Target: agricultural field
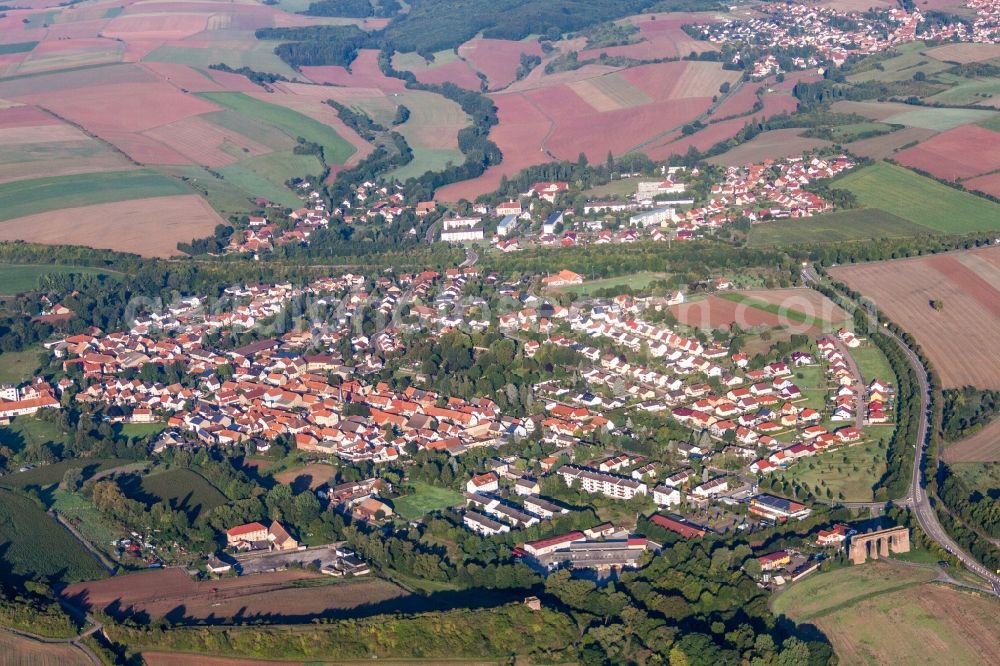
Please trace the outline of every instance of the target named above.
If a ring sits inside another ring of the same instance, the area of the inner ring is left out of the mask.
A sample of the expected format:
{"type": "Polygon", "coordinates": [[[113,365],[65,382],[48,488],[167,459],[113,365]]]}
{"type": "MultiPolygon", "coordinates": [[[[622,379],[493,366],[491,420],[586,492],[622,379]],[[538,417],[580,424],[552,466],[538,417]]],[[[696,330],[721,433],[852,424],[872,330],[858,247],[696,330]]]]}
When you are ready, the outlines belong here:
{"type": "Polygon", "coordinates": [[[173,510],[184,511],[193,523],[202,513],[226,503],[227,499],[217,488],[192,469],[181,468],[139,477],[132,475],[119,482],[128,497],[142,502],[150,506],[157,501],[167,501],[173,510]]]}
{"type": "MultiPolygon", "coordinates": [[[[158,197],[190,195],[192,191],[180,182],[151,170],[126,171],[40,178],[12,183],[0,184],[0,222],[61,209],[87,206],[113,202],[158,197]]],[[[11,231],[0,223],[0,236],[11,236],[11,231]]]]}
{"type": "Polygon", "coordinates": [[[35,578],[54,582],[87,580],[103,577],[104,571],[88,552],[61,526],[30,499],[12,491],[0,488],[0,550],[4,564],[0,569],[0,578],[7,580],[16,580],[24,578],[35,578]]]}
{"type": "Polygon", "coordinates": [[[786,480],[790,483],[796,482],[812,491],[817,497],[850,502],[870,502],[874,500],[873,487],[884,474],[886,467],[885,441],[890,437],[892,431],[890,427],[873,427],[866,429],[866,436],[871,437],[872,441],[850,447],[841,447],[818,456],[799,460],[786,471],[772,474],[776,480],[786,480]]]}
{"type": "Polygon", "coordinates": [[[928,356],[944,387],[957,388],[969,385],[984,388],[1000,389],[1000,361],[994,351],[1000,346],[1000,248],[991,247],[982,249],[915,258],[838,267],[831,269],[831,275],[870,299],[893,321],[912,334],[928,356]],[[942,309],[932,308],[931,301],[940,302],[942,309]]]}
{"type": "Polygon", "coordinates": [[[993,463],[1000,462],[1000,419],[997,419],[969,437],[946,446],[942,453],[942,459],[954,465],[958,463],[975,463],[977,467],[982,463],[993,463]]]}
{"type": "Polygon", "coordinates": [[[434,511],[446,509],[463,503],[463,498],[461,494],[452,490],[421,483],[414,483],[415,488],[414,492],[392,500],[393,508],[398,515],[407,520],[418,520],[429,513],[434,511]]]}
{"type": "Polygon", "coordinates": [[[955,234],[1000,229],[1000,205],[937,182],[901,167],[882,162],[851,172],[836,181],[836,187],[853,191],[861,205],[882,210],[924,227],[933,232],[955,234]]]}
{"type": "Polygon", "coordinates": [[[2,663],[11,666],[29,665],[34,666],[89,666],[91,662],[87,655],[79,648],[69,644],[40,642],[5,631],[0,629],[0,652],[3,656],[2,663]]]}
{"type": "MultiPolygon", "coordinates": [[[[852,152],[858,155],[876,160],[880,160],[891,156],[895,153],[935,136],[936,132],[928,129],[913,127],[906,127],[887,134],[869,138],[852,141],[845,146],[852,152]]],[[[871,123],[875,125],[882,125],[885,123],[871,123]]]]}
{"type": "MultiPolygon", "coordinates": [[[[195,194],[189,193],[184,195],[159,196],[64,208],[27,215],[0,223],[0,240],[21,240],[40,243],[81,245],[133,253],[147,257],[168,257],[179,254],[177,243],[211,235],[216,226],[225,222],[204,199],[195,194]]],[[[109,185],[107,190],[95,192],[95,196],[114,196],[115,190],[109,185]]],[[[173,186],[186,187],[164,176],[159,176],[173,186]]],[[[93,174],[103,179],[109,174],[93,174]]]]}
{"type": "Polygon", "coordinates": [[[797,128],[766,131],[747,142],[708,160],[711,163],[724,166],[741,166],[747,164],[758,163],[768,159],[775,159],[800,155],[806,152],[830,145],[830,142],[820,139],[799,136],[804,130],[797,128]]]}
{"type": "Polygon", "coordinates": [[[947,90],[927,98],[927,102],[958,106],[972,105],[997,106],[1000,102],[1000,79],[991,78],[981,79],[960,79],[956,77],[955,85],[947,90]]]}
{"type": "Polygon", "coordinates": [[[752,247],[811,245],[877,238],[907,238],[931,233],[928,229],[877,208],[865,208],[828,213],[807,218],[779,220],[757,224],[751,228],[747,244],[752,247]]]}
{"type": "Polygon", "coordinates": [[[838,327],[849,318],[846,312],[826,297],[813,289],[789,288],[790,289],[744,290],[736,292],[725,292],[719,295],[725,298],[776,314],[786,316],[795,323],[807,323],[812,320],[823,327],[838,327]]]}
{"type": "MultiPolygon", "coordinates": [[[[0,264],[0,296],[7,295],[13,295],[32,290],[37,288],[41,277],[53,274],[81,274],[105,276],[114,279],[121,274],[114,271],[87,266],[60,265],[16,264],[0,264]]],[[[0,373],[0,382],[5,381],[0,373]]]]}
{"type": "Polygon", "coordinates": [[[947,69],[951,66],[925,53],[925,44],[921,42],[914,42],[897,47],[893,51],[894,55],[886,59],[879,59],[876,66],[846,77],[851,82],[874,81],[888,82],[912,80],[915,73],[921,70],[929,79],[934,74],[947,69]]]}
{"type": "Polygon", "coordinates": [[[1000,132],[973,125],[966,125],[942,133],[915,146],[899,152],[894,156],[895,160],[906,166],[912,167],[946,180],[959,181],[1000,169],[1000,132]]]}
{"type": "Polygon", "coordinates": [[[761,327],[768,328],[786,327],[795,332],[808,332],[814,329],[809,325],[792,322],[790,317],[782,317],[765,309],[762,309],[718,295],[710,295],[704,298],[670,307],[670,311],[680,323],[694,327],[706,329],[729,328],[734,322],[745,330],[761,327]]]}
{"type": "Polygon", "coordinates": [[[89,609],[103,609],[118,600],[121,608],[131,607],[156,619],[181,612],[185,619],[228,618],[239,616],[246,620],[258,616],[276,621],[282,618],[341,613],[359,606],[390,601],[408,596],[402,588],[381,579],[337,580],[300,570],[290,570],[212,581],[195,582],[181,569],[171,568],[164,570],[124,575],[101,581],[71,585],[63,593],[68,597],[81,597],[89,609]]]}
{"type": "Polygon", "coordinates": [[[794,585],[775,599],[773,608],[796,621],[813,623],[829,638],[843,663],[894,664],[939,664],[938,654],[948,654],[953,663],[993,663],[1000,658],[1000,632],[995,621],[998,606],[995,598],[930,582],[936,573],[933,568],[893,566],[887,563],[871,563],[813,576],[794,585]]]}
{"type": "Polygon", "coordinates": [[[936,47],[927,51],[927,55],[942,61],[963,64],[984,61],[1000,57],[1000,45],[980,43],[954,43],[936,47]]]}
{"type": "Polygon", "coordinates": [[[939,131],[945,131],[965,124],[981,122],[997,116],[995,111],[971,109],[916,107],[902,103],[886,102],[871,102],[837,101],[831,107],[833,111],[843,113],[854,113],[870,119],[888,124],[893,124],[939,131]]]}

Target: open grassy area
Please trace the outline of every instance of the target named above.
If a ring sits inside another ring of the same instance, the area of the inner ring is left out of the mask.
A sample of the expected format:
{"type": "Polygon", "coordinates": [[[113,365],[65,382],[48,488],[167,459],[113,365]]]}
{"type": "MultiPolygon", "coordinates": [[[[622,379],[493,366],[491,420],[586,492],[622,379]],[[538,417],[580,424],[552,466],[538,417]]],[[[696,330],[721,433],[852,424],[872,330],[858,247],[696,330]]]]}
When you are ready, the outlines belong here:
{"type": "Polygon", "coordinates": [[[440,510],[463,503],[463,498],[461,494],[453,490],[447,489],[418,482],[413,484],[416,491],[391,501],[397,514],[407,520],[417,520],[433,511],[440,510]]]}
{"type": "Polygon", "coordinates": [[[869,563],[813,576],[795,584],[775,599],[773,608],[796,621],[814,623],[831,641],[842,664],[939,664],[944,654],[948,663],[961,664],[997,663],[1000,658],[1000,628],[995,621],[1000,605],[994,597],[927,582],[937,573],[933,568],[895,565],[884,563],[869,563]]]}
{"type": "Polygon", "coordinates": [[[933,108],[929,107],[921,108],[917,107],[916,110],[908,110],[897,113],[883,119],[884,123],[924,128],[939,131],[945,131],[968,123],[979,122],[997,116],[996,112],[985,110],[954,108],[933,108]]]}
{"type": "Polygon", "coordinates": [[[126,495],[133,499],[144,502],[148,505],[161,501],[167,501],[174,510],[184,511],[193,522],[201,513],[226,503],[227,499],[216,487],[192,469],[181,468],[140,477],[132,475],[120,482],[126,495]]]}
{"type": "Polygon", "coordinates": [[[294,139],[300,137],[322,146],[326,162],[331,165],[341,164],[357,150],[329,126],[302,114],[287,108],[259,100],[242,93],[230,92],[218,92],[216,93],[201,93],[200,96],[226,108],[276,127],[294,139]]]}
{"type": "Polygon", "coordinates": [[[0,574],[0,578],[11,580],[26,578],[35,578],[53,582],[86,580],[103,577],[104,571],[88,552],[62,527],[30,499],[7,489],[0,489],[0,574]]]}
{"type": "Polygon", "coordinates": [[[140,169],[129,171],[92,173],[34,179],[0,184],[0,221],[59,209],[154,197],[191,194],[192,190],[179,181],[150,169],[140,169]]]}
{"type": "Polygon", "coordinates": [[[1000,229],[1000,205],[942,184],[904,168],[882,162],[851,173],[836,182],[835,186],[852,191],[862,206],[878,208],[937,232],[957,234],[988,230],[1000,229]]]}
{"type": "Polygon", "coordinates": [[[59,483],[67,470],[74,468],[82,468],[84,479],[90,478],[96,473],[136,462],[128,459],[105,458],[89,458],[85,459],[71,459],[52,464],[40,466],[24,472],[18,472],[0,477],[0,486],[12,488],[28,488],[32,487],[45,488],[59,483]]]}
{"type": "MultiPolygon", "coordinates": [[[[68,435],[57,425],[33,416],[21,416],[15,418],[9,426],[0,427],[0,443],[18,452],[29,446],[38,446],[50,443],[62,443],[68,435]]],[[[3,477],[2,484],[10,477],[3,477]]]]}
{"type": "Polygon", "coordinates": [[[818,244],[881,238],[905,238],[928,234],[930,230],[877,207],[839,211],[807,218],[782,220],[754,225],[749,234],[748,245],[752,247],[779,246],[788,246],[802,244],[818,244]]]}
{"type": "Polygon", "coordinates": [[[895,384],[896,378],[883,352],[872,344],[868,343],[849,351],[856,362],[863,379],[866,384],[875,378],[895,384]]]}
{"type": "Polygon", "coordinates": [[[643,180],[638,178],[612,180],[604,185],[598,185],[583,191],[583,194],[589,199],[610,199],[614,200],[619,199],[625,199],[635,194],[637,190],[639,182],[643,180]]]}
{"type": "Polygon", "coordinates": [[[0,384],[18,384],[33,377],[35,370],[39,368],[39,358],[40,350],[36,348],[30,348],[22,351],[0,352],[0,384]]]}
{"type": "Polygon", "coordinates": [[[992,78],[985,79],[964,79],[956,85],[950,89],[928,98],[927,102],[953,105],[986,104],[989,99],[1000,94],[1000,79],[992,78]]]}
{"type": "Polygon", "coordinates": [[[159,434],[166,428],[166,423],[126,423],[119,426],[118,431],[125,437],[142,437],[159,434]]]}
{"type": "Polygon", "coordinates": [[[937,576],[932,569],[894,566],[881,563],[869,563],[861,566],[850,566],[811,576],[791,586],[775,598],[772,607],[776,614],[788,616],[798,622],[805,622],[852,605],[863,599],[903,587],[908,587],[932,580],[937,576]]]}
{"type": "Polygon", "coordinates": [[[951,471],[971,488],[977,489],[984,494],[992,490],[1000,489],[1000,463],[994,462],[983,463],[973,462],[962,462],[949,465],[951,471]]]}
{"type": "Polygon", "coordinates": [[[30,52],[38,43],[38,41],[28,41],[26,42],[19,42],[3,44],[0,44],[0,55],[6,55],[30,52]]]}
{"type": "Polygon", "coordinates": [[[651,283],[658,280],[663,280],[667,278],[667,274],[643,271],[629,275],[586,281],[581,284],[568,287],[562,290],[585,296],[594,294],[597,290],[608,289],[615,289],[623,287],[628,287],[634,290],[643,290],[651,283]]]}
{"type": "MultiPolygon", "coordinates": [[[[282,42],[270,40],[256,40],[252,31],[242,31],[244,42],[239,47],[230,41],[218,39],[218,45],[205,48],[186,48],[181,45],[166,44],[157,48],[143,59],[150,61],[176,63],[207,70],[211,64],[222,63],[237,69],[245,66],[258,71],[276,74],[292,79],[303,77],[273,53],[275,48],[282,42]]],[[[213,32],[230,34],[238,32],[231,30],[213,32]]]]}
{"type": "MultiPolygon", "coordinates": [[[[841,447],[814,457],[800,459],[786,471],[774,473],[773,477],[799,483],[807,487],[820,498],[853,502],[873,501],[872,487],[885,472],[885,448],[879,448],[879,440],[850,447],[841,447]],[[832,496],[827,498],[827,488],[832,496]]],[[[866,429],[866,436],[873,438],[888,438],[891,433],[891,427],[866,429]]]]}
{"type": "MultiPolygon", "coordinates": [[[[41,276],[52,274],[87,274],[107,276],[117,276],[122,274],[116,272],[88,266],[61,265],[53,264],[44,265],[32,264],[0,264],[0,295],[12,295],[37,289],[41,276]]],[[[0,377],[0,382],[5,381],[0,377]]]]}
{"type": "MultiPolygon", "coordinates": [[[[202,167],[196,166],[171,166],[163,167],[164,171],[183,179],[189,186],[205,198],[208,202],[224,219],[228,219],[231,215],[239,215],[246,214],[254,210],[253,198],[265,195],[256,191],[251,192],[243,190],[234,180],[210,173],[202,167]]],[[[287,189],[278,187],[271,183],[267,183],[267,188],[279,190],[282,196],[291,196],[287,189]]]]}
{"type": "Polygon", "coordinates": [[[103,550],[107,551],[114,541],[126,535],[124,530],[118,529],[107,520],[88,498],[77,492],[71,492],[55,488],[52,493],[52,508],[71,523],[92,545],[103,550]]]}

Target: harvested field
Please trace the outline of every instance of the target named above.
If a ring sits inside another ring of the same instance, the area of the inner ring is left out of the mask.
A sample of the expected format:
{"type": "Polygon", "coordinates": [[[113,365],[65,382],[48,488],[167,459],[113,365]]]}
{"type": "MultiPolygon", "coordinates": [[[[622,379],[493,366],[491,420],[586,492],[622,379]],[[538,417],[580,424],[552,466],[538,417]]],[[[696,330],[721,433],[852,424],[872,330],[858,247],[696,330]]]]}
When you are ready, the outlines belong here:
{"type": "Polygon", "coordinates": [[[291,664],[300,665],[302,661],[292,661],[286,662],[270,660],[260,660],[210,656],[199,654],[193,654],[150,651],[142,651],[143,662],[148,666],[273,666],[277,664],[291,664]]]}
{"type": "Polygon", "coordinates": [[[121,15],[113,19],[102,32],[107,37],[124,41],[160,40],[165,41],[180,40],[204,31],[207,27],[211,15],[207,13],[173,14],[158,13],[154,14],[129,13],[121,15]]]}
{"type": "Polygon", "coordinates": [[[214,124],[201,116],[187,118],[149,130],[143,135],[168,145],[189,159],[192,163],[210,167],[218,167],[233,163],[242,159],[272,152],[269,148],[249,138],[214,124]]]}
{"type": "Polygon", "coordinates": [[[770,328],[785,326],[797,332],[813,331],[813,327],[802,324],[787,317],[783,317],[754,307],[750,305],[729,300],[712,294],[704,299],[671,307],[670,311],[680,322],[686,325],[701,328],[727,328],[736,322],[743,330],[761,326],[770,328]]]}
{"type": "Polygon", "coordinates": [[[16,635],[4,630],[0,630],[0,665],[5,666],[89,666],[91,662],[85,653],[79,648],[69,644],[51,643],[45,643],[16,635]]]}
{"type": "Polygon", "coordinates": [[[752,82],[746,82],[741,84],[739,89],[731,94],[714,111],[712,118],[722,119],[751,113],[754,105],[758,99],[757,92],[762,88],[759,84],[752,82]]]}
{"type": "Polygon", "coordinates": [[[280,483],[293,486],[297,492],[301,489],[315,490],[325,484],[332,482],[337,472],[337,468],[331,465],[320,463],[310,463],[305,466],[291,469],[275,474],[273,478],[280,483]]]}
{"type": "Polygon", "coordinates": [[[954,128],[964,124],[980,122],[996,117],[996,112],[984,110],[952,108],[925,108],[917,110],[908,110],[893,114],[885,118],[883,122],[913,127],[920,127],[935,130],[942,131],[954,128]]]}
{"type": "Polygon", "coordinates": [[[1000,169],[1000,133],[973,125],[966,125],[942,133],[920,144],[897,153],[894,159],[903,164],[916,168],[947,180],[959,180],[1000,169]]]}
{"type": "Polygon", "coordinates": [[[988,175],[982,176],[965,181],[963,184],[967,189],[986,193],[996,197],[1000,197],[1000,172],[988,175]]]}
{"type": "MultiPolygon", "coordinates": [[[[204,73],[187,65],[162,62],[144,62],[142,67],[174,86],[190,92],[206,92],[221,91],[227,89],[204,73]]],[[[211,72],[215,74],[227,74],[224,72],[211,72]]]]}
{"type": "Polygon", "coordinates": [[[797,136],[804,130],[797,128],[786,129],[763,132],[749,141],[718,156],[708,159],[710,163],[726,166],[738,166],[754,163],[759,163],[767,159],[777,159],[785,157],[800,155],[807,151],[830,145],[830,142],[820,139],[797,136]]]}
{"type": "Polygon", "coordinates": [[[928,356],[945,388],[957,388],[969,385],[981,388],[1000,389],[1000,359],[995,352],[1000,346],[1000,248],[992,248],[901,260],[838,267],[830,270],[832,275],[868,297],[896,323],[913,335],[928,356]],[[939,311],[930,306],[931,301],[940,301],[944,308],[939,311]]]}
{"type": "Polygon", "coordinates": [[[946,446],[940,456],[947,462],[952,463],[973,463],[1000,462],[1000,420],[995,420],[971,436],[967,438],[946,446]]]}
{"type": "Polygon", "coordinates": [[[813,289],[791,288],[784,289],[758,290],[741,290],[733,294],[781,308],[794,313],[799,313],[807,317],[829,323],[839,323],[849,319],[848,314],[841,308],[826,297],[813,289]]]}
{"type": "Polygon", "coordinates": [[[717,47],[709,42],[693,39],[682,30],[682,26],[691,23],[706,24],[714,21],[713,14],[695,14],[663,13],[661,14],[645,14],[629,17],[624,20],[640,28],[641,41],[633,44],[587,49],[580,52],[580,61],[596,58],[603,54],[613,57],[624,57],[642,60],[682,57],[694,52],[716,51],[717,47]]]}
{"type": "Polygon", "coordinates": [[[356,58],[351,65],[350,72],[346,68],[333,66],[311,67],[302,67],[303,73],[313,81],[351,88],[373,88],[388,92],[400,92],[405,90],[405,83],[399,79],[386,77],[381,71],[378,64],[378,51],[373,49],[362,49],[358,53],[356,58]]]}
{"type": "Polygon", "coordinates": [[[474,70],[464,60],[458,60],[444,64],[415,72],[416,79],[424,84],[438,85],[448,82],[470,90],[479,90],[481,81],[474,70]]]}
{"type": "Polygon", "coordinates": [[[537,40],[529,39],[521,41],[475,38],[458,47],[459,57],[468,62],[471,67],[486,75],[491,89],[503,88],[513,82],[520,64],[520,55],[524,54],[542,56],[541,47],[537,40]]]}
{"type": "Polygon", "coordinates": [[[493,97],[500,122],[491,132],[490,137],[501,148],[504,158],[500,165],[490,168],[480,178],[455,183],[437,191],[436,196],[443,201],[474,200],[476,196],[497,189],[503,175],[510,176],[529,166],[542,163],[549,159],[539,147],[549,132],[552,125],[551,121],[522,94],[504,94],[493,97]]]}
{"type": "Polygon", "coordinates": [[[926,51],[927,55],[942,61],[963,64],[988,60],[1000,57],[1000,44],[972,43],[955,43],[936,47],[926,51]]]}
{"type": "Polygon", "coordinates": [[[175,244],[211,235],[215,227],[225,221],[202,199],[193,194],[138,199],[67,208],[31,215],[0,222],[0,240],[21,240],[38,243],[80,245],[134,253],[149,257],[166,257],[179,254],[175,244]]]}
{"type": "Polygon", "coordinates": [[[18,75],[34,74],[42,72],[107,63],[121,62],[125,46],[120,42],[108,39],[73,39],[42,42],[24,58],[17,70],[18,75]]]}
{"type": "Polygon", "coordinates": [[[890,156],[904,146],[923,141],[932,137],[937,133],[933,130],[914,127],[907,127],[891,133],[848,143],[846,147],[855,154],[873,159],[882,159],[890,156]]]}
{"type": "Polygon", "coordinates": [[[625,78],[618,73],[614,73],[571,83],[567,86],[583,99],[596,111],[603,112],[644,105],[653,102],[643,91],[634,86],[625,78]]]}
{"type": "Polygon", "coordinates": [[[839,113],[852,114],[856,114],[872,120],[884,121],[891,116],[913,110],[913,107],[902,103],[882,102],[838,101],[831,105],[832,110],[839,113]]]}
{"type": "Polygon", "coordinates": [[[287,617],[322,615],[327,612],[343,611],[365,605],[374,604],[406,596],[406,591],[379,578],[323,584],[330,579],[302,570],[289,570],[214,581],[196,582],[180,569],[171,569],[125,575],[101,581],[76,584],[66,588],[64,596],[77,599],[89,609],[104,609],[116,602],[120,609],[147,613],[154,619],[179,613],[186,619],[229,618],[239,617],[248,620],[256,616],[278,620],[287,617]]]}

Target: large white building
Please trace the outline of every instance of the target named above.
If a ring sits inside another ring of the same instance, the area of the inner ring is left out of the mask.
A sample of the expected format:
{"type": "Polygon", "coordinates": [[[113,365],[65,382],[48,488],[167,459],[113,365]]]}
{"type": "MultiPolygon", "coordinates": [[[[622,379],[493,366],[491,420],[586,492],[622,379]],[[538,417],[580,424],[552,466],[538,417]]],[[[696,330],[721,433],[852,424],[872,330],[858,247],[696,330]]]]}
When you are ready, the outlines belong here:
{"type": "Polygon", "coordinates": [[[649,491],[648,486],[644,483],[622,476],[606,473],[590,468],[565,465],[557,471],[568,486],[572,486],[574,482],[579,482],[581,490],[591,493],[599,493],[611,498],[627,500],[639,495],[647,495],[649,491]]]}
{"type": "Polygon", "coordinates": [[[674,219],[676,210],[672,207],[663,207],[647,211],[639,212],[631,216],[629,222],[631,226],[646,228],[653,226],[663,226],[674,219]]]}
{"type": "Polygon", "coordinates": [[[483,240],[484,234],[481,217],[455,217],[444,219],[440,236],[441,240],[447,242],[463,242],[477,240],[483,240]]]}

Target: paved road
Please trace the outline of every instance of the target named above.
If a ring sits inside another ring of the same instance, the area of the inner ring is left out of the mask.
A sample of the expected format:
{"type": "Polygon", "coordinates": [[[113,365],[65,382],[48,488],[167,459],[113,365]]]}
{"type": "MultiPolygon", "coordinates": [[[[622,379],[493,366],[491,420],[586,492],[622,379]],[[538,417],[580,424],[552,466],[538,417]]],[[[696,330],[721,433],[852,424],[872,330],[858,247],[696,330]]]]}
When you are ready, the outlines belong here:
{"type": "MultiPolygon", "coordinates": [[[[916,449],[908,494],[902,503],[912,506],[920,526],[925,533],[939,545],[958,559],[965,566],[988,582],[996,595],[1000,597],[1000,577],[986,568],[966,552],[949,536],[941,525],[937,515],[924,488],[923,473],[927,449],[930,407],[930,390],[926,370],[917,355],[896,335],[886,328],[882,328],[882,332],[895,341],[916,373],[921,391],[921,406],[916,449]]],[[[805,285],[811,282],[820,283],[819,278],[812,267],[804,267],[801,274],[805,285]]]]}
{"type": "Polygon", "coordinates": [[[465,249],[466,255],[466,259],[460,264],[460,268],[472,267],[478,262],[479,256],[475,249],[469,247],[465,249]]]}

